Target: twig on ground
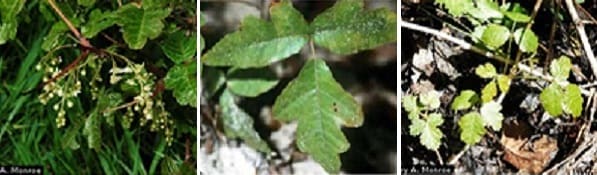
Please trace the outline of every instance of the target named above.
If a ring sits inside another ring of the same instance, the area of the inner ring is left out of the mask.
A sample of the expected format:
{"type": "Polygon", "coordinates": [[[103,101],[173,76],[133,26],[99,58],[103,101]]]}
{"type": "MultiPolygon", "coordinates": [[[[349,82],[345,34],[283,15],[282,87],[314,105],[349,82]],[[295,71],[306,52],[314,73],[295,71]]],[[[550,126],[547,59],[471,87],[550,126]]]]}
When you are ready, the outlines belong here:
{"type": "Polygon", "coordinates": [[[585,30],[584,25],[578,15],[575,4],[574,4],[573,0],[565,0],[568,10],[575,24],[577,31],[582,43],[584,51],[590,64],[590,66],[594,76],[597,76],[597,60],[595,60],[595,57],[590,44],[585,30]]]}
{"type": "Polygon", "coordinates": [[[435,150],[436,155],[439,161],[440,165],[444,165],[444,163],[440,154],[438,150],[435,150]]]}
{"type": "Polygon", "coordinates": [[[449,160],[448,165],[455,165],[458,160],[464,155],[464,153],[470,149],[470,145],[466,145],[460,152],[449,160]]]}

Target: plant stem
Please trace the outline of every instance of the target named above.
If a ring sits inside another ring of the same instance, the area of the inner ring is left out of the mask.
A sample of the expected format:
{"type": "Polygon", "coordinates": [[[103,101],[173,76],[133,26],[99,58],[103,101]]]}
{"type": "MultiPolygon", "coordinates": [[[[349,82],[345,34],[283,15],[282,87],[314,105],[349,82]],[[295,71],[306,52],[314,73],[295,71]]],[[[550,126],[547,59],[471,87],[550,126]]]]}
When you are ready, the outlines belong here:
{"type": "Polygon", "coordinates": [[[581,40],[582,44],[588,60],[589,62],[594,76],[597,76],[597,60],[595,60],[595,57],[590,44],[585,30],[584,25],[581,21],[576,10],[575,3],[571,0],[565,0],[567,6],[569,10],[568,10],[576,26],[577,31],[581,40]]]}

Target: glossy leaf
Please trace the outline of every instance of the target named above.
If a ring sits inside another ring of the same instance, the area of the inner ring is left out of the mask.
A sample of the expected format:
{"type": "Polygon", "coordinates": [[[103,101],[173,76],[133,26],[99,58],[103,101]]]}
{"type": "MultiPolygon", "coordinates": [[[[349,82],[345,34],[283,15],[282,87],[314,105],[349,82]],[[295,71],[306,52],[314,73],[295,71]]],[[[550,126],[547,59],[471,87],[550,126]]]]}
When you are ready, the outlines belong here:
{"type": "Polygon", "coordinates": [[[349,147],[349,143],[340,129],[340,125],[351,127],[357,127],[363,124],[363,113],[361,108],[354,98],[341,87],[334,79],[330,70],[322,59],[309,59],[295,79],[291,81],[288,85],[276,99],[273,109],[274,116],[279,120],[283,121],[298,120],[298,127],[296,133],[296,142],[299,149],[311,155],[313,159],[320,163],[325,170],[331,173],[338,173],[340,166],[340,160],[338,154],[347,151],[349,147]]]}
{"type": "Polygon", "coordinates": [[[485,63],[485,64],[479,66],[475,69],[475,73],[482,78],[492,78],[497,75],[496,68],[492,65],[494,64],[489,63],[485,63]]]}
{"type": "Polygon", "coordinates": [[[248,97],[255,97],[259,95],[268,91],[277,85],[278,81],[274,74],[267,68],[258,68],[256,69],[234,69],[229,72],[227,78],[227,85],[231,92],[237,95],[248,97]]]}
{"type": "Polygon", "coordinates": [[[192,35],[187,37],[182,31],[178,31],[171,34],[169,34],[165,40],[160,46],[165,55],[173,61],[174,63],[179,64],[183,62],[191,59],[195,56],[197,43],[196,36],[192,35]]]}
{"type": "Polygon", "coordinates": [[[340,0],[332,7],[318,15],[312,22],[311,27],[314,33],[313,36],[314,43],[328,49],[333,52],[339,54],[352,54],[364,50],[375,48],[384,44],[397,41],[397,18],[396,14],[387,9],[379,9],[371,11],[363,11],[364,4],[362,0],[340,0]]]}
{"type": "Polygon", "coordinates": [[[501,92],[507,92],[509,90],[511,83],[511,78],[506,75],[500,74],[499,76],[498,74],[496,81],[497,79],[497,85],[501,92]]]}
{"type": "Polygon", "coordinates": [[[196,61],[189,64],[182,64],[176,65],[171,68],[164,79],[166,89],[173,90],[173,94],[179,104],[184,105],[189,105],[196,108],[197,86],[196,72],[197,66],[196,61]]]}
{"type": "Polygon", "coordinates": [[[572,65],[570,59],[566,56],[561,56],[561,57],[557,59],[552,61],[550,65],[550,72],[552,76],[557,80],[555,81],[566,81],[567,77],[568,78],[572,65]]]}
{"type": "Polygon", "coordinates": [[[459,17],[463,15],[469,11],[469,10],[474,9],[474,5],[472,0],[435,0],[435,3],[440,5],[441,6],[443,5],[448,11],[449,13],[455,17],[459,17]]]}
{"type": "Polygon", "coordinates": [[[482,93],[481,98],[483,103],[485,103],[491,101],[497,94],[497,89],[495,81],[492,80],[492,81],[487,84],[482,90],[482,93]]]}
{"type": "Polygon", "coordinates": [[[462,141],[469,145],[473,145],[479,142],[485,133],[484,123],[483,119],[479,113],[477,112],[470,112],[462,117],[459,121],[458,124],[459,125],[461,129],[461,133],[460,137],[462,141]]]}
{"type": "Polygon", "coordinates": [[[563,104],[562,102],[563,107],[562,107],[565,112],[570,114],[574,117],[578,117],[581,115],[583,107],[583,100],[581,92],[580,87],[574,84],[570,84],[566,86],[566,91],[565,89],[563,104]]]}
{"type": "Polygon", "coordinates": [[[515,31],[514,36],[516,42],[519,46],[522,51],[525,52],[536,52],[537,48],[538,48],[538,39],[534,32],[530,29],[524,32],[524,35],[523,32],[524,28],[520,28],[515,31]]]}
{"type": "Polygon", "coordinates": [[[505,27],[497,24],[489,24],[485,30],[484,31],[481,40],[489,48],[494,50],[502,46],[509,39],[510,35],[509,29],[505,27]]]}
{"type": "Polygon", "coordinates": [[[501,112],[500,112],[502,108],[501,104],[498,103],[494,101],[490,101],[490,102],[483,104],[483,105],[480,110],[481,115],[483,119],[483,121],[486,126],[490,126],[493,130],[498,131],[501,129],[502,125],[502,121],[504,118],[501,112]]]}
{"type": "Polygon", "coordinates": [[[470,90],[463,90],[465,91],[461,91],[460,95],[454,99],[453,103],[452,101],[451,109],[456,110],[464,110],[469,108],[475,103],[479,100],[479,98],[477,94],[474,91],[470,90]]]}
{"type": "Polygon", "coordinates": [[[235,32],[227,35],[201,57],[204,64],[212,66],[231,66],[239,68],[250,68],[263,67],[275,62],[285,59],[291,55],[298,53],[303,46],[307,43],[309,30],[307,23],[300,12],[293,8],[289,1],[283,1],[283,2],[275,4],[270,8],[272,22],[267,22],[252,16],[247,17],[243,20],[241,30],[235,32]]]}
{"type": "Polygon", "coordinates": [[[259,151],[268,153],[272,151],[268,146],[266,142],[261,139],[261,138],[255,130],[253,126],[254,121],[248,114],[239,107],[237,105],[234,100],[234,97],[231,92],[226,89],[222,94],[219,99],[219,103],[221,110],[221,119],[224,131],[227,137],[232,138],[239,138],[246,142],[249,146],[259,151]]]}
{"type": "Polygon", "coordinates": [[[115,16],[113,12],[107,12],[109,11],[103,12],[97,8],[90,13],[88,22],[83,26],[82,25],[81,31],[82,35],[87,38],[92,38],[98,34],[100,32],[114,25],[116,21],[115,16]]]}
{"type": "Polygon", "coordinates": [[[562,104],[562,98],[564,94],[560,88],[557,84],[551,84],[543,90],[540,95],[540,100],[543,107],[550,115],[555,117],[561,115],[563,110],[562,107],[561,102],[562,104]]]}
{"type": "Polygon", "coordinates": [[[146,9],[140,8],[132,4],[128,4],[123,6],[119,8],[117,12],[117,16],[116,24],[120,26],[122,31],[124,40],[132,50],[133,49],[137,50],[143,48],[148,39],[154,39],[160,35],[164,27],[163,21],[170,13],[172,9],[167,9],[161,8],[157,9],[146,9]]]}
{"type": "Polygon", "coordinates": [[[422,145],[431,150],[438,150],[441,143],[441,138],[443,137],[443,133],[441,131],[438,127],[443,123],[443,119],[441,115],[437,113],[433,113],[427,116],[426,120],[419,119],[415,119],[412,123],[410,127],[410,134],[414,136],[420,135],[419,138],[422,145]]]}

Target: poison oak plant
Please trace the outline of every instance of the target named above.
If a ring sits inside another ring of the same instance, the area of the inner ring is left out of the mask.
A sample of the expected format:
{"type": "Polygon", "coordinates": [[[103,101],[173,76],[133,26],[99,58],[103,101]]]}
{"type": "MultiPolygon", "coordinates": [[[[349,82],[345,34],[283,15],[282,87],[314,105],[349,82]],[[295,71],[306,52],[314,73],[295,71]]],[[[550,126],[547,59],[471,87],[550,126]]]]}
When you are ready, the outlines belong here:
{"type": "Polygon", "coordinates": [[[27,93],[37,93],[38,102],[47,107],[47,117],[55,117],[54,127],[62,128],[70,135],[62,141],[72,149],[79,149],[79,135],[85,136],[88,147],[100,152],[107,147],[113,147],[103,143],[102,133],[117,128],[117,124],[126,130],[149,129],[168,145],[172,145],[177,137],[184,135],[195,135],[194,122],[196,103],[196,54],[195,1],[177,1],[155,0],[133,1],[105,1],[85,0],[69,1],[39,0],[1,0],[0,5],[0,45],[18,45],[21,41],[17,34],[22,24],[33,23],[39,20],[52,24],[48,30],[38,32],[47,32],[38,44],[43,53],[37,63],[30,65],[37,73],[29,78],[27,93]]]}
{"type": "MultiPolygon", "coordinates": [[[[506,66],[513,65],[508,72],[499,73],[494,65],[488,62],[478,66],[475,70],[476,74],[487,82],[481,90],[468,89],[460,91],[459,95],[453,99],[450,107],[460,117],[458,123],[461,132],[460,139],[468,145],[473,145],[479,142],[489,129],[495,131],[500,131],[504,117],[501,111],[502,107],[501,102],[508,92],[513,81],[518,81],[513,77],[526,77],[527,72],[551,82],[542,91],[540,95],[540,102],[547,113],[554,117],[566,114],[577,118],[581,115],[583,102],[582,89],[577,85],[567,81],[572,65],[569,57],[563,56],[549,63],[549,75],[545,76],[522,63],[525,62],[533,63],[539,43],[538,38],[531,28],[538,6],[534,8],[534,12],[530,17],[528,12],[517,3],[506,3],[499,5],[495,0],[436,0],[435,4],[445,8],[452,17],[470,22],[474,26],[473,30],[454,28],[467,35],[475,45],[471,46],[465,41],[448,38],[469,49],[501,62],[506,66]],[[517,53],[515,58],[508,58],[513,50],[517,53]],[[518,49],[512,49],[512,43],[516,44],[518,49]],[[526,71],[523,73],[518,70],[526,71]]],[[[437,127],[441,125],[443,120],[440,114],[436,113],[429,114],[420,112],[435,109],[433,103],[426,102],[428,98],[435,99],[440,97],[428,93],[409,95],[402,97],[403,107],[409,114],[410,124],[410,135],[419,136],[421,144],[431,150],[437,151],[439,147],[443,133],[437,127]]],[[[528,81],[536,81],[534,78],[528,81]]]]}
{"type": "MultiPolygon", "coordinates": [[[[271,150],[255,131],[251,117],[236,105],[235,98],[240,97],[256,97],[276,86],[279,82],[266,66],[281,61],[298,52],[308,43],[325,48],[334,53],[344,55],[357,53],[364,50],[375,48],[384,44],[396,41],[396,14],[386,9],[380,9],[369,11],[363,9],[364,4],[363,0],[340,0],[332,7],[321,13],[309,24],[303,17],[301,13],[294,8],[289,0],[284,1],[272,4],[269,10],[272,21],[267,21],[251,16],[244,18],[240,30],[227,35],[219,41],[201,57],[203,76],[205,83],[205,96],[219,99],[220,113],[219,115],[226,135],[232,138],[240,138],[256,149],[267,153],[271,150]],[[223,89],[221,95],[215,96],[218,89],[223,89]],[[229,68],[225,72],[221,67],[229,68]]],[[[340,129],[341,126],[358,127],[363,123],[363,111],[352,95],[346,92],[334,78],[324,59],[310,57],[305,63],[297,76],[288,84],[277,98],[273,107],[273,116],[280,121],[299,121],[295,139],[299,150],[308,153],[328,172],[337,173],[341,165],[338,154],[348,150],[349,143],[340,129]]]]}

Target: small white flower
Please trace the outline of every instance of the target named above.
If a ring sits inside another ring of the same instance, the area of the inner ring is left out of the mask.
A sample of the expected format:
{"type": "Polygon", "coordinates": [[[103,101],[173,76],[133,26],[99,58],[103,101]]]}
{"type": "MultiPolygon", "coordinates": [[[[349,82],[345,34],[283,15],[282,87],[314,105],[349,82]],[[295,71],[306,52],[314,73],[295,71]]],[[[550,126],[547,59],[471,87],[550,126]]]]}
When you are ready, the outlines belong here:
{"type": "Polygon", "coordinates": [[[68,108],[72,108],[74,104],[73,103],[72,101],[67,101],[67,106],[68,108]]]}

